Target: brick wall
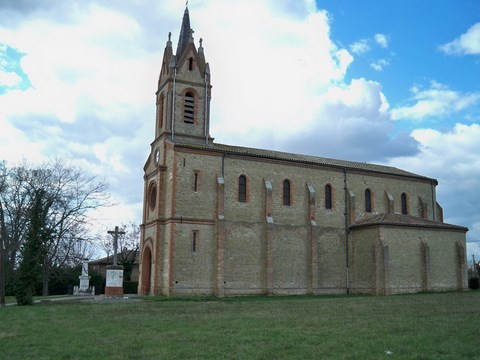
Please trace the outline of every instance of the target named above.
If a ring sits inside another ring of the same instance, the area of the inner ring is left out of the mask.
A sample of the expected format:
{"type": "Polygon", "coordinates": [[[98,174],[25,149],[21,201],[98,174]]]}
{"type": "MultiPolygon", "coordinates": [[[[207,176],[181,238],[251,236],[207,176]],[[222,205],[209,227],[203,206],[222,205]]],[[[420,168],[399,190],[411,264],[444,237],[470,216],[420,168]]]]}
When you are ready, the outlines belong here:
{"type": "MultiPolygon", "coordinates": [[[[167,295],[176,294],[264,294],[345,293],[347,286],[346,254],[347,240],[345,225],[349,209],[354,209],[353,221],[377,213],[401,211],[400,194],[407,193],[409,214],[434,219],[435,190],[431,181],[347,170],[346,176],[341,169],[233,155],[168,145],[165,149],[163,167],[151,170],[145,182],[158,181],[159,191],[165,192],[160,197],[159,212],[147,212],[144,239],[151,238],[157,253],[152,257],[154,292],[167,295]],[[247,179],[247,202],[238,202],[238,179],[243,174],[247,179]],[[283,205],[283,183],[286,178],[291,184],[291,201],[289,206],[283,205]],[[365,213],[364,192],[368,188],[372,195],[372,213],[365,213]],[[325,187],[328,183],[332,189],[332,209],[325,209],[325,187]],[[348,188],[351,205],[345,199],[345,179],[348,188]]],[[[455,241],[464,244],[465,234],[430,233],[416,229],[388,229],[358,229],[349,238],[349,284],[352,292],[385,293],[420,291],[426,289],[424,243],[428,248],[429,263],[428,290],[458,288],[458,258],[445,253],[455,253],[455,241]]]]}

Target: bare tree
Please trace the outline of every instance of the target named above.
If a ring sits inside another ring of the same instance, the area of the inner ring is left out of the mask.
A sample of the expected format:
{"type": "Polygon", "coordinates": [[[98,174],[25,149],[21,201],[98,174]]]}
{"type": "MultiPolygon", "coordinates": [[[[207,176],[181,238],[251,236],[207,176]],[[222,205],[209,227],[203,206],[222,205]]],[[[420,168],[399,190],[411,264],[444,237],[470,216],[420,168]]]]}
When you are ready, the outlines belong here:
{"type": "Polygon", "coordinates": [[[99,237],[99,239],[98,243],[100,244],[100,248],[106,253],[107,257],[107,262],[109,259],[111,254],[113,254],[114,241],[112,236],[108,235],[110,236],[103,236],[99,237]]]}
{"type": "Polygon", "coordinates": [[[0,235],[2,246],[2,276],[4,280],[4,285],[13,283],[14,270],[17,266],[22,244],[24,243],[28,226],[28,215],[32,204],[32,200],[31,196],[24,185],[25,176],[28,171],[25,163],[19,166],[9,169],[4,161],[0,165],[1,182],[0,185],[0,235]]]}
{"type": "Polygon", "coordinates": [[[64,265],[69,262],[75,262],[87,256],[83,251],[77,252],[86,248],[79,245],[89,243],[92,239],[88,231],[91,220],[88,215],[90,211],[109,204],[107,191],[109,186],[104,182],[100,182],[93,176],[89,176],[79,169],[67,165],[57,160],[40,169],[39,180],[48,190],[53,199],[53,205],[48,217],[48,226],[51,230],[53,235],[45,245],[47,250],[43,270],[43,295],[48,295],[48,282],[51,267],[64,265]]]}
{"type": "Polygon", "coordinates": [[[42,267],[43,295],[48,295],[48,286],[51,268],[70,265],[92,253],[92,237],[89,231],[92,220],[89,216],[90,211],[109,204],[108,185],[95,177],[87,175],[84,171],[58,159],[50,161],[39,166],[31,167],[24,164],[7,172],[7,190],[4,194],[0,194],[0,200],[4,205],[4,216],[2,220],[0,212],[0,226],[5,225],[7,245],[6,249],[8,266],[13,271],[20,252],[20,248],[24,242],[28,219],[25,215],[32,204],[33,194],[41,190],[45,192],[45,197],[51,202],[44,225],[49,231],[49,236],[43,239],[45,252],[42,267]]]}
{"type": "Polygon", "coordinates": [[[119,262],[124,268],[124,277],[126,281],[130,281],[134,265],[135,264],[139,248],[140,232],[140,228],[135,222],[131,222],[126,225],[122,224],[121,228],[126,234],[119,238],[118,249],[119,247],[119,252],[118,256],[119,262]]]}

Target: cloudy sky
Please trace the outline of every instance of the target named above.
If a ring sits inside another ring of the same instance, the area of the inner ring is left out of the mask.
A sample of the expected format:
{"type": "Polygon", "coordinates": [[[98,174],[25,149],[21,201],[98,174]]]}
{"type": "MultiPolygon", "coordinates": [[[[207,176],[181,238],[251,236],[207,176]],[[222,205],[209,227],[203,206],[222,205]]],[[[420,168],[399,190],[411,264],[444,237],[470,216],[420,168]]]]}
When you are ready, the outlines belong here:
{"type": "MultiPolygon", "coordinates": [[[[444,208],[446,222],[468,226],[468,252],[480,258],[480,2],[476,0],[366,0],[362,1],[340,0],[191,0],[188,5],[196,42],[201,38],[211,68],[213,88],[211,134],[217,142],[391,165],[440,180],[437,190],[438,200],[444,208]]],[[[97,215],[105,228],[130,221],[140,223],[143,192],[143,168],[154,133],[155,92],[164,48],[170,30],[176,45],[185,4],[184,0],[0,0],[0,158],[12,165],[24,159],[35,163],[53,157],[66,158],[107,181],[118,205],[97,215]]]]}

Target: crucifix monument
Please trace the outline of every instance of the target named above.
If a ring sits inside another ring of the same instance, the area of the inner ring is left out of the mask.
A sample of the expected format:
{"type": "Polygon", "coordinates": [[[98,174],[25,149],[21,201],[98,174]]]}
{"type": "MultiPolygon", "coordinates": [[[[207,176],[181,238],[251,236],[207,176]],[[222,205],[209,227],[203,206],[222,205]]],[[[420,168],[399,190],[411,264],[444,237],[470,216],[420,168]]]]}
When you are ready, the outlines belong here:
{"type": "Polygon", "coordinates": [[[119,230],[118,226],[115,226],[115,230],[109,231],[107,233],[113,236],[113,247],[114,252],[113,265],[108,266],[106,272],[106,282],[105,295],[110,296],[118,296],[123,295],[123,266],[117,264],[117,259],[118,237],[125,234],[125,232],[119,230]]]}

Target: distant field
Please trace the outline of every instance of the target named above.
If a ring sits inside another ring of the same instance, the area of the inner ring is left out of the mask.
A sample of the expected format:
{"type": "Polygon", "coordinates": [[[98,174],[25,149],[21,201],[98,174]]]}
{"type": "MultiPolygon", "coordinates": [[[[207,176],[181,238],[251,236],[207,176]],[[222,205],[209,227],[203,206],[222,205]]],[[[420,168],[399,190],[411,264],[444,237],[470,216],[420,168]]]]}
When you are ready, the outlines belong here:
{"type": "Polygon", "coordinates": [[[473,292],[406,295],[381,297],[355,296],[309,297],[245,297],[218,299],[206,298],[177,299],[155,298],[133,302],[59,302],[23,307],[11,306],[0,309],[0,359],[122,359],[126,358],[159,359],[391,359],[455,359],[480,357],[480,291],[473,292]]]}

